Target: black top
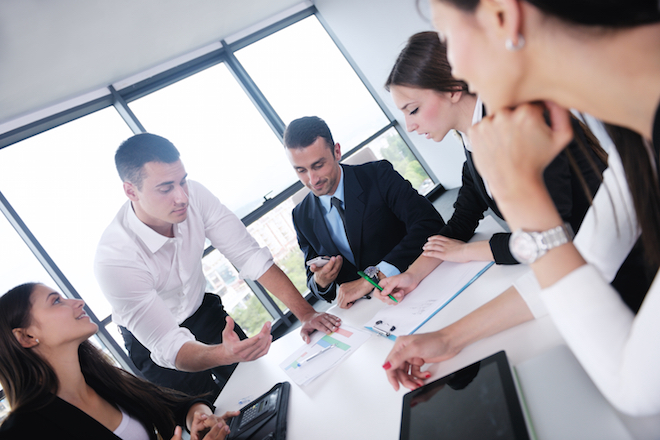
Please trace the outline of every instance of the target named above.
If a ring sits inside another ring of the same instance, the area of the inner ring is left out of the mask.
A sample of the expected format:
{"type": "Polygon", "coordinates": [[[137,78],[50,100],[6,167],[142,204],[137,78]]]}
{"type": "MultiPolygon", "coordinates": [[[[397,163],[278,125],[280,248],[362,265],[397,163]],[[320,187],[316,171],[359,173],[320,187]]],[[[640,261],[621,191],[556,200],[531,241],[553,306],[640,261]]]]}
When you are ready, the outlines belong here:
{"type": "MultiPolygon", "coordinates": [[[[49,394],[43,407],[36,410],[24,410],[16,412],[12,412],[0,426],[0,440],[55,438],[107,440],[119,440],[118,436],[81,410],[58,397],[49,394]]],[[[89,383],[96,392],[107,401],[119,406],[132,417],[140,421],[147,431],[151,439],[157,439],[153,426],[143,408],[144,402],[119,402],[122,398],[112,389],[103,385],[89,383]]],[[[176,424],[186,427],[186,415],[192,405],[199,402],[203,402],[213,409],[213,405],[203,399],[192,398],[172,407],[176,424]]]]}
{"type": "MultiPolygon", "coordinates": [[[[590,200],[586,195],[578,176],[569,165],[569,154],[573,158],[587,185],[591,198],[595,194],[602,180],[601,175],[607,165],[589,148],[589,158],[574,139],[564,151],[551,162],[544,172],[544,181],[559,213],[564,221],[570,223],[576,233],[590,205],[590,200]],[[592,165],[596,165],[597,171],[592,165]]],[[[471,153],[466,149],[466,161],[463,166],[462,183],[455,205],[455,211],[451,218],[439,233],[450,238],[467,241],[472,237],[479,221],[484,217],[484,213],[489,207],[498,217],[503,218],[495,201],[488,195],[482,178],[474,166],[471,153]]],[[[490,240],[490,245],[496,264],[518,264],[517,260],[512,256],[509,247],[510,233],[497,233],[490,240]]],[[[585,136],[578,124],[573,124],[577,136],[585,136]]]]}

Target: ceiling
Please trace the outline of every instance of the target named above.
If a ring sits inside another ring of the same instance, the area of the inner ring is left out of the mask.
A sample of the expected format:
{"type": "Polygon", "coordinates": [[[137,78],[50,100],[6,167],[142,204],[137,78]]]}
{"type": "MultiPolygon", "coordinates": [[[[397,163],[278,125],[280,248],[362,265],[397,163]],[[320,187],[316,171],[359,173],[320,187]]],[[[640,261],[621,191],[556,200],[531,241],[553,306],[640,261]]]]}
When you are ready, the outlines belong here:
{"type": "Polygon", "coordinates": [[[301,0],[37,0],[1,0],[0,5],[0,124],[18,117],[104,87],[177,57],[225,38],[303,3],[301,0]]]}

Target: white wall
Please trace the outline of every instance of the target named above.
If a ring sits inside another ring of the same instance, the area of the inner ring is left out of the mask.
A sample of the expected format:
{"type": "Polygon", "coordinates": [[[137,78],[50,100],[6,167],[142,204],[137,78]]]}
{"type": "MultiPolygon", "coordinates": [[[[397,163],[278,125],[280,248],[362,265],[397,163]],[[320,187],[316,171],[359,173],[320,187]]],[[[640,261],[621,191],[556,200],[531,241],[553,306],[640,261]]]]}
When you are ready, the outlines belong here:
{"type": "MultiPolygon", "coordinates": [[[[432,25],[420,16],[415,5],[415,0],[313,0],[315,5],[332,32],[346,50],[373,88],[400,123],[405,127],[402,114],[395,106],[389,94],[383,87],[396,58],[410,36],[416,32],[432,29],[432,25]]],[[[409,133],[410,138],[435,175],[446,188],[453,188],[461,185],[461,170],[465,157],[462,149],[453,136],[449,135],[439,144],[414,133],[409,133]]]]}

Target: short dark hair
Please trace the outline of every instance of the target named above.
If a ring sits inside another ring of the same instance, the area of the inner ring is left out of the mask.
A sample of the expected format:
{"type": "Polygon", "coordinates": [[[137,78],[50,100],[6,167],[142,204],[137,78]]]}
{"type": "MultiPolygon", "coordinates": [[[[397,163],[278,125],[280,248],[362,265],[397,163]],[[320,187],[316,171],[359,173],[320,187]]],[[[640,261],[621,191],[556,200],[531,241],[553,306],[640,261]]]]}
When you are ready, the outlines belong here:
{"type": "Polygon", "coordinates": [[[142,133],[133,136],[122,143],[117,150],[115,156],[115,162],[118,173],[123,182],[131,182],[141,190],[142,181],[144,177],[143,168],[146,163],[151,162],[157,162],[169,164],[177,161],[180,157],[180,153],[170,141],[158,135],[147,133],[142,133]]]}
{"type": "Polygon", "coordinates": [[[335,144],[329,128],[324,120],[316,116],[310,116],[297,119],[291,122],[286,128],[284,135],[284,144],[286,148],[293,149],[299,149],[307,147],[315,142],[319,136],[325,139],[328,147],[333,150],[335,144]]]}

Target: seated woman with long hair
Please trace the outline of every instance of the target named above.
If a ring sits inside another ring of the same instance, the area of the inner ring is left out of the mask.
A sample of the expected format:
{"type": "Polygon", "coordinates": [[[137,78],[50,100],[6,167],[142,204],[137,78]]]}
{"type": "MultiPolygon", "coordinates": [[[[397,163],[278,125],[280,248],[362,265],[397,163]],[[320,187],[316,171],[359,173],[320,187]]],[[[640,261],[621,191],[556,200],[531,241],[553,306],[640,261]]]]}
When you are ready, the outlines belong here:
{"type": "MultiPolygon", "coordinates": [[[[391,293],[397,296],[408,293],[443,260],[462,262],[474,260],[494,260],[500,264],[515,261],[509,249],[510,234],[495,234],[490,241],[465,243],[473,234],[486,209],[491,208],[496,215],[502,216],[487,183],[476,168],[471,151],[472,147],[466,134],[472,126],[484,119],[484,107],[478,96],[469,92],[466,83],[452,76],[445,45],[436,32],[420,32],[410,37],[407,44],[400,54],[386,82],[395,103],[403,111],[408,129],[438,141],[442,140],[451,129],[458,130],[464,142],[466,161],[463,167],[463,184],[458,194],[453,215],[438,235],[430,238],[418,260],[404,273],[381,281],[384,290],[376,295],[386,297],[391,293]]],[[[589,216],[585,229],[578,230],[602,180],[603,158],[605,154],[589,132],[574,116],[570,120],[575,132],[574,141],[544,170],[543,180],[562,220],[569,223],[577,233],[576,243],[584,250],[596,243],[602,244],[610,241],[618,232],[589,216]],[[584,143],[588,146],[585,155],[584,143]],[[582,146],[575,139],[581,139],[582,146]]],[[[402,339],[434,341],[430,359],[440,361],[453,357],[466,346],[478,340],[547,313],[541,299],[538,283],[530,270],[508,289],[488,303],[454,323],[431,334],[411,336],[402,339]]],[[[615,286],[630,309],[636,313],[652,280],[644,264],[643,251],[639,245],[630,252],[630,246],[617,245],[614,252],[590,252],[585,254],[591,263],[615,286]]],[[[407,387],[414,388],[421,383],[414,374],[408,375],[399,370],[389,377],[396,389],[398,380],[407,387]]],[[[615,169],[621,168],[617,152],[613,150],[611,159],[615,169]]],[[[604,173],[611,176],[612,168],[604,173]]]]}
{"type": "MultiPolygon", "coordinates": [[[[656,270],[660,262],[660,186],[658,180],[660,139],[660,6],[656,0],[642,0],[595,2],[588,0],[561,2],[554,0],[430,0],[435,26],[446,43],[453,74],[466,80],[476,90],[493,113],[469,130],[476,167],[487,182],[509,226],[523,235],[557,230],[564,223],[551,200],[542,176],[543,170],[574,136],[567,108],[585,112],[606,122],[621,160],[615,165],[610,158],[608,170],[613,170],[607,192],[599,191],[585,221],[594,218],[596,225],[630,244],[641,234],[648,262],[656,270]]],[[[540,297],[556,327],[602,394],[620,411],[637,416],[660,413],[660,338],[660,284],[657,274],[635,316],[589,258],[595,251],[605,258],[617,253],[616,243],[605,233],[583,247],[566,239],[530,258],[530,265],[542,290],[540,297]]],[[[398,340],[384,365],[392,381],[412,365],[419,367],[429,360],[436,341],[398,340]]]]}
{"type": "Polygon", "coordinates": [[[207,401],[157,386],[136,377],[110,364],[105,355],[92,345],[88,338],[95,334],[99,327],[85,314],[83,300],[66,299],[49,287],[36,283],[28,283],[15,287],[0,298],[0,381],[9,401],[11,412],[0,428],[0,439],[48,438],[113,439],[181,439],[183,423],[190,430],[192,440],[211,440],[224,439],[230,431],[225,421],[237,413],[227,413],[221,417],[213,415],[213,406],[207,401]]]}

